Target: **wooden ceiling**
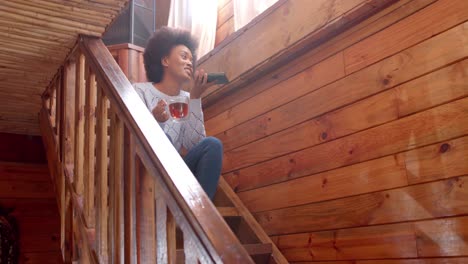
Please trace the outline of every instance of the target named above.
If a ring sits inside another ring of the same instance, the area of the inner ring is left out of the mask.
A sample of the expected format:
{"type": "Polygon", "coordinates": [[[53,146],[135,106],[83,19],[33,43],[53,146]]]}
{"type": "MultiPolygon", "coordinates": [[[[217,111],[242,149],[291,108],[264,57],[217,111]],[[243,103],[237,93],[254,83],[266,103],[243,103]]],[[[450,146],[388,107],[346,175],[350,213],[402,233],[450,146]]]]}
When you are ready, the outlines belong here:
{"type": "Polygon", "coordinates": [[[78,34],[101,36],[107,27],[120,12],[129,0],[0,0],[0,132],[35,135],[39,134],[38,115],[41,105],[41,95],[52,78],[76,42],[78,34]]]}

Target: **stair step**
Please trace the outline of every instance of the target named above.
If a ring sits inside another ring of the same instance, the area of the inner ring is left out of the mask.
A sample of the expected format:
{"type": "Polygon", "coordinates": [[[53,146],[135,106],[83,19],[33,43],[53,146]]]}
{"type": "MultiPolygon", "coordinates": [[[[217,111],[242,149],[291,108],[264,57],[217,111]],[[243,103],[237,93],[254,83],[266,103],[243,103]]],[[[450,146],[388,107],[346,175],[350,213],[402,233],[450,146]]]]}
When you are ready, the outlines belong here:
{"type": "MultiPolygon", "coordinates": [[[[255,256],[266,255],[268,255],[266,259],[269,259],[269,256],[272,252],[272,244],[264,244],[258,243],[260,244],[245,244],[243,245],[246,250],[250,256],[251,256],[255,259],[254,255],[255,256]]],[[[185,263],[185,256],[184,249],[177,249],[176,253],[177,259],[176,263],[185,263]]],[[[267,263],[264,261],[254,261],[257,263],[267,263]]]]}
{"type": "Polygon", "coordinates": [[[250,244],[267,243],[271,243],[267,241],[262,241],[257,237],[252,229],[241,215],[237,217],[225,217],[225,221],[242,244],[250,244]]]}
{"type": "Polygon", "coordinates": [[[245,206],[222,176],[219,182],[219,186],[215,201],[215,205],[220,207],[225,206],[235,207],[239,213],[239,217],[224,217],[227,223],[244,246],[245,244],[268,244],[264,247],[270,247],[271,254],[267,254],[251,255],[255,263],[284,264],[289,263],[276,246],[268,235],[245,206]]]}
{"type": "Polygon", "coordinates": [[[264,243],[260,243],[256,244],[245,244],[243,245],[244,247],[251,256],[256,255],[271,254],[272,252],[272,244],[268,243],[262,244],[264,243]]]}
{"type": "Polygon", "coordinates": [[[238,209],[234,207],[217,207],[218,210],[221,215],[221,216],[226,217],[235,217],[240,215],[238,209]]]}

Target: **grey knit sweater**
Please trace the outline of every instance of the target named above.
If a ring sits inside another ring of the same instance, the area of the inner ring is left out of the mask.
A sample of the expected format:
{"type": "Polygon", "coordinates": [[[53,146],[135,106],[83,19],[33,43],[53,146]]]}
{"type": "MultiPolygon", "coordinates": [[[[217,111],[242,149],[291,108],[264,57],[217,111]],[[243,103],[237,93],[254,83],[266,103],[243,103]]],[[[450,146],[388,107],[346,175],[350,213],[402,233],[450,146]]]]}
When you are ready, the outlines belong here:
{"type": "MultiPolygon", "coordinates": [[[[200,99],[190,99],[189,104],[189,112],[190,112],[186,121],[176,122],[170,117],[166,122],[159,123],[164,132],[169,136],[175,148],[179,151],[183,147],[188,150],[200,142],[206,136],[204,124],[204,119],[200,99]]],[[[135,83],[133,86],[149,110],[152,111],[156,106],[160,99],[166,100],[172,97],[163,93],[154,87],[150,81],[145,83],[135,83]]],[[[189,92],[181,91],[180,95],[185,95],[189,97],[189,92]]]]}

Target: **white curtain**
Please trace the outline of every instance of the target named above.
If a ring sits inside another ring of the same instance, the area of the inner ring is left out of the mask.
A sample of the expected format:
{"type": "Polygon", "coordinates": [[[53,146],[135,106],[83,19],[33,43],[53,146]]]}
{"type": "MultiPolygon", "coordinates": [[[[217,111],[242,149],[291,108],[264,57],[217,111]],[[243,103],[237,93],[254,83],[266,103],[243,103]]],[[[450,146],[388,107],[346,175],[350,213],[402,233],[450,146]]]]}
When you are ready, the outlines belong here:
{"type": "Polygon", "coordinates": [[[182,28],[189,30],[199,41],[199,47],[197,54],[199,58],[206,54],[214,48],[216,34],[217,14],[217,8],[218,0],[171,0],[171,5],[168,24],[169,27],[182,28]]]}
{"type": "Polygon", "coordinates": [[[250,21],[263,12],[272,5],[279,0],[232,0],[234,9],[234,26],[236,31],[238,30],[250,22],[250,21]]]}

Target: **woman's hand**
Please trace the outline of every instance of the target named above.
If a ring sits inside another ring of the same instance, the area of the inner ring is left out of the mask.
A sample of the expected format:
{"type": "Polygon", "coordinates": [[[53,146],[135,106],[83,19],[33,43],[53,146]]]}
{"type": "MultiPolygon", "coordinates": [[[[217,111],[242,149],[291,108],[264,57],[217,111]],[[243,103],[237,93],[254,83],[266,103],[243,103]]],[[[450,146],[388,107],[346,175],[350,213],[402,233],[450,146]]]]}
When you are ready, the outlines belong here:
{"type": "Polygon", "coordinates": [[[190,93],[190,98],[193,99],[199,99],[205,90],[209,87],[215,83],[207,83],[207,74],[202,68],[201,70],[197,70],[194,75],[193,84],[190,93]]]}
{"type": "Polygon", "coordinates": [[[179,152],[179,153],[183,159],[186,155],[187,155],[188,151],[185,147],[182,146],[179,152]]]}
{"type": "Polygon", "coordinates": [[[167,105],[166,101],[161,99],[162,100],[159,100],[157,105],[153,108],[152,113],[156,120],[161,123],[165,122],[169,119],[169,115],[166,110],[166,105],[167,105]]]}

